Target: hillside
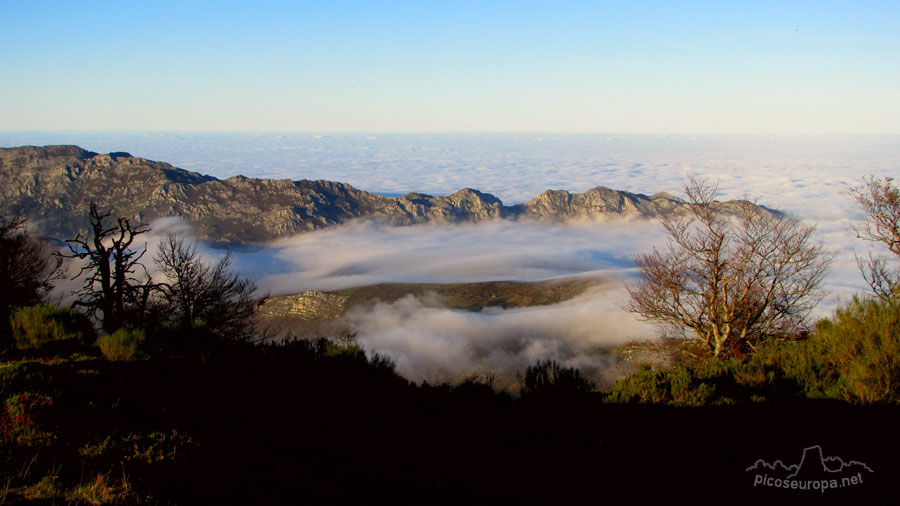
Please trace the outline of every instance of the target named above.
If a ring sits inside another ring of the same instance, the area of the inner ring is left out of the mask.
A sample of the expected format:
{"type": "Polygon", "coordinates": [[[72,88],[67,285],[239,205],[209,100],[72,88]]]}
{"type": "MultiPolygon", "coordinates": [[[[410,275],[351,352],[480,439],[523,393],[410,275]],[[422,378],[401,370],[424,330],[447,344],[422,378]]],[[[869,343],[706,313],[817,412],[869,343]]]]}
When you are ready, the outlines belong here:
{"type": "Polygon", "coordinates": [[[313,290],[297,294],[269,297],[260,309],[260,322],[263,328],[271,330],[279,334],[291,333],[297,336],[341,335],[352,331],[340,323],[339,319],[354,308],[381,302],[392,302],[409,295],[422,297],[432,294],[438,296],[440,305],[447,308],[477,311],[487,307],[497,307],[508,308],[555,304],[573,298],[591,287],[601,284],[603,280],[596,278],[571,278],[532,282],[496,281],[472,283],[440,284],[382,283],[326,292],[313,290]]]}
{"type": "MultiPolygon", "coordinates": [[[[492,195],[467,188],[445,196],[432,196],[414,192],[400,197],[387,197],[357,189],[347,184],[327,181],[257,179],[237,176],[222,180],[177,168],[169,164],[131,156],[127,153],[99,154],[74,146],[0,148],[0,214],[7,215],[21,211],[29,218],[33,230],[40,235],[64,240],[86,230],[89,203],[93,201],[103,208],[113,209],[117,215],[146,222],[165,217],[183,218],[191,224],[202,240],[250,244],[276,239],[335,225],[363,217],[400,225],[423,223],[443,224],[501,219],[529,219],[552,222],[574,219],[595,219],[610,215],[653,217],[668,213],[687,212],[689,203],[665,193],[649,196],[620,191],[600,186],[580,194],[551,189],[523,204],[508,206],[492,195]]],[[[736,208],[737,202],[720,203],[726,210],[736,208]]]]}
{"type": "MultiPolygon", "coordinates": [[[[766,385],[764,375],[742,373],[742,403],[691,406],[619,401],[601,392],[580,391],[555,381],[514,398],[474,379],[456,384],[412,384],[395,374],[391,361],[368,356],[361,348],[320,339],[266,344],[226,343],[214,353],[191,357],[168,348],[143,359],[111,361],[97,347],[57,341],[0,356],[0,481],[0,504],[396,504],[578,504],[586,498],[627,497],[629,504],[890,504],[899,439],[892,437],[899,413],[896,405],[854,406],[831,400],[805,398],[797,388],[787,388],[778,395],[766,385]],[[778,460],[791,465],[802,461],[803,448],[818,444],[827,454],[865,463],[864,483],[827,490],[791,490],[759,486],[752,465],[778,460]]],[[[706,393],[729,394],[734,390],[730,376],[694,378],[706,393]]],[[[662,386],[645,380],[666,371],[644,368],[637,380],[623,382],[634,390],[662,386]]]]}

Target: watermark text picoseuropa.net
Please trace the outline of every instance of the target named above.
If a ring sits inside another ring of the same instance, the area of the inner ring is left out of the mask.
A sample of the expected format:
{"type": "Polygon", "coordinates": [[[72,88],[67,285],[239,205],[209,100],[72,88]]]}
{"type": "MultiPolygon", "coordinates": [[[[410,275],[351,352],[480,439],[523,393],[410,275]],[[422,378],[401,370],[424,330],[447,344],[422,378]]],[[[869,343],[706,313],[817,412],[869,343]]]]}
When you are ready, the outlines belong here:
{"type": "Polygon", "coordinates": [[[875,473],[865,462],[854,460],[847,461],[837,456],[825,456],[821,446],[815,445],[804,449],[799,462],[795,464],[786,464],[780,460],[769,462],[759,459],[745,471],[753,473],[753,487],[763,487],[775,489],[821,492],[862,485],[875,473]]]}
{"type": "Polygon", "coordinates": [[[800,479],[780,478],[772,476],[758,474],[754,476],[753,487],[759,486],[798,490],[817,490],[823,493],[830,489],[835,489],[862,484],[863,478],[861,471],[853,476],[844,476],[839,479],[824,479],[816,480],[800,479]]]}

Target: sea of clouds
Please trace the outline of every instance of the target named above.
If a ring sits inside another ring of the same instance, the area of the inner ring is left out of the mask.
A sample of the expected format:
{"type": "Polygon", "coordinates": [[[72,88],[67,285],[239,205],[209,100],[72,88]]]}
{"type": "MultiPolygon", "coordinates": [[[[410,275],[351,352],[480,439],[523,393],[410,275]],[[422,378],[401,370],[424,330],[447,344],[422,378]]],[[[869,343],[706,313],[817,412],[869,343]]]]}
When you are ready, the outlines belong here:
{"type": "MultiPolygon", "coordinates": [[[[678,195],[687,173],[718,181],[722,199],[750,197],[767,206],[785,210],[818,227],[818,236],[836,256],[826,284],[829,294],[813,315],[825,316],[841,301],[866,288],[854,261],[854,252],[866,252],[869,246],[854,238],[851,227],[861,216],[846,192],[867,176],[900,176],[900,136],[749,136],[493,134],[392,135],[376,134],[0,132],[0,146],[72,143],[97,152],[122,151],[223,178],[239,174],[253,177],[336,180],[388,196],[413,191],[441,195],[469,186],[496,195],[507,204],[523,202],[550,188],[580,192],[599,185],[646,194],[665,191],[678,195]]],[[[393,227],[362,221],[277,241],[259,249],[234,253],[235,266],[272,294],[294,293],[311,289],[332,289],[378,282],[451,282],[497,280],[536,280],[575,275],[601,276],[608,280],[603,288],[558,306],[468,313],[441,308],[437,301],[404,300],[355,312],[349,318],[365,346],[394,356],[402,373],[417,380],[443,375],[458,376],[469,372],[520,369],[537,359],[552,358],[594,371],[608,370],[605,357],[589,351],[630,339],[655,335],[655,330],[619,309],[626,295],[623,282],[634,274],[631,256],[663,243],[665,236],[656,222],[612,220],[599,223],[541,224],[498,221],[474,225],[393,227]]],[[[156,223],[159,233],[175,223],[156,223]]],[[[220,252],[204,249],[211,258],[220,252]]]]}

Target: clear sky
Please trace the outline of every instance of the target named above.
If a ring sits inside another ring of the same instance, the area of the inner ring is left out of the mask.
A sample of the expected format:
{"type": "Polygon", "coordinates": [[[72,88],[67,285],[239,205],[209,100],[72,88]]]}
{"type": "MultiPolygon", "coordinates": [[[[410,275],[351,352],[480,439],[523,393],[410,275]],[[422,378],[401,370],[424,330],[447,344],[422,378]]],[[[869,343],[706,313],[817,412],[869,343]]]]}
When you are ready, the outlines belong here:
{"type": "Polygon", "coordinates": [[[59,1],[0,0],[0,130],[232,130],[409,132],[508,131],[702,133],[900,133],[900,1],[609,2],[492,1],[343,2],[59,1]]]}

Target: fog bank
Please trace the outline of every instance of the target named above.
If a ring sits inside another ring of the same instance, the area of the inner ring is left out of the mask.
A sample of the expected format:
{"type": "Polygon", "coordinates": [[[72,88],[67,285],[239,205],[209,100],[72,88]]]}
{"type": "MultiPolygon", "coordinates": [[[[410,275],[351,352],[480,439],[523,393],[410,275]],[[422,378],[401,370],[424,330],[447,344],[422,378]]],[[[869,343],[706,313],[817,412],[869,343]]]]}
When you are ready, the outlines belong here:
{"type": "Polygon", "coordinates": [[[619,282],[608,288],[594,288],[579,297],[554,305],[508,309],[488,308],[478,312],[445,309],[436,296],[422,299],[409,296],[393,303],[383,303],[351,312],[346,319],[357,332],[357,340],[367,349],[385,353],[395,360],[398,372],[410,380],[436,382],[459,379],[471,374],[492,374],[498,379],[498,386],[506,386],[515,380],[515,375],[539,360],[555,360],[567,366],[577,367],[587,374],[608,382],[619,374],[609,356],[602,352],[613,346],[652,334],[653,328],[621,310],[619,304],[627,294],[619,282]]]}

